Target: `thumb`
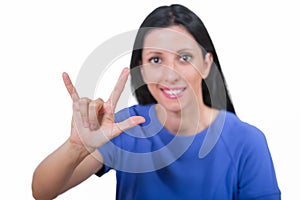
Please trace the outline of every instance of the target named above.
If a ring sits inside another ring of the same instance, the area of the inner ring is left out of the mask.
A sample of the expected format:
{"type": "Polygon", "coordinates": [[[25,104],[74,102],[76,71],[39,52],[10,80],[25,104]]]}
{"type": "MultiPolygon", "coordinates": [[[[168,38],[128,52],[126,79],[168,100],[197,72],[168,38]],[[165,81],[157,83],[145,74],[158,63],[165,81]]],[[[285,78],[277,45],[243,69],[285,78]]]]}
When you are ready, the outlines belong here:
{"type": "Polygon", "coordinates": [[[121,122],[115,124],[115,128],[113,132],[113,137],[115,137],[117,136],[126,130],[130,129],[131,128],[132,128],[137,125],[145,122],[146,121],[144,117],[140,116],[135,116],[131,117],[121,122]]]}

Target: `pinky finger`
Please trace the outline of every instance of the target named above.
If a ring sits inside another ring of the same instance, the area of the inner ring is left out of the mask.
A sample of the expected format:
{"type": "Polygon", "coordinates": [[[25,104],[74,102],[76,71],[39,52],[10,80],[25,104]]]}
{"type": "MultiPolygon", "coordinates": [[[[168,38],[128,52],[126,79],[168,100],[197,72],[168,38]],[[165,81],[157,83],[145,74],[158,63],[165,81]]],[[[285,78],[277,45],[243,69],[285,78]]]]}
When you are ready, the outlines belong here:
{"type": "Polygon", "coordinates": [[[69,76],[65,71],[62,75],[65,86],[67,88],[68,92],[70,95],[73,101],[74,103],[74,101],[78,101],[79,99],[79,97],[75,87],[74,86],[69,76]]]}

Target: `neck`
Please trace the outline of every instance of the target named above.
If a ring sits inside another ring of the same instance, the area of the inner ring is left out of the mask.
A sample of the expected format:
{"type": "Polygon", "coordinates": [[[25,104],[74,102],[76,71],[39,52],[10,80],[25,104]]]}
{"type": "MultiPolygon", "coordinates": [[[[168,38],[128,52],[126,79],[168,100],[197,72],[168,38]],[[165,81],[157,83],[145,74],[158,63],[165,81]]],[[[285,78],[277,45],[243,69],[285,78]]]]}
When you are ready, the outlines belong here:
{"type": "Polygon", "coordinates": [[[180,110],[181,111],[168,111],[161,106],[162,105],[157,104],[156,106],[156,110],[159,121],[161,122],[168,131],[174,134],[183,135],[193,135],[199,133],[210,125],[218,114],[218,110],[216,110],[206,106],[206,105],[202,104],[198,106],[188,108],[180,110]]]}

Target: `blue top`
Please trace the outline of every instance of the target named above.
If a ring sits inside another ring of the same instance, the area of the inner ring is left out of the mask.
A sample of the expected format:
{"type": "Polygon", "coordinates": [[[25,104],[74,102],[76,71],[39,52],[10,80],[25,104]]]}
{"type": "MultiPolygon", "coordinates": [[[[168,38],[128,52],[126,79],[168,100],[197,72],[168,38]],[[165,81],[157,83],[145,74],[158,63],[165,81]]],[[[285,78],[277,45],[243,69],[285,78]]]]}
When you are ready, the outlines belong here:
{"type": "Polygon", "coordinates": [[[280,199],[280,194],[271,157],[264,134],[256,128],[238,119],[235,115],[222,109],[212,124],[206,129],[192,136],[179,136],[171,133],[162,126],[157,118],[154,105],[136,105],[122,110],[115,115],[116,121],[122,121],[130,116],[137,115],[145,117],[146,122],[122,133],[122,134],[99,148],[104,160],[104,167],[96,174],[100,176],[112,169],[116,169],[117,181],[117,191],[116,198],[124,200],[158,200],[180,199],[187,200],[202,199],[209,200],[242,199],[271,200],[280,199]]]}

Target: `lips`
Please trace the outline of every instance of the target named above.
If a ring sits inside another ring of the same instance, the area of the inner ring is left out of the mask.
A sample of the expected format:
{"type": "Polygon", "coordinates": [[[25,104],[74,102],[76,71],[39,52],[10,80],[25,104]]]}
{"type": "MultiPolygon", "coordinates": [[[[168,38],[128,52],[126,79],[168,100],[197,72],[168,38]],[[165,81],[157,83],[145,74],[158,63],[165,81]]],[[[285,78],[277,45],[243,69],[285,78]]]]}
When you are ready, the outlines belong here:
{"type": "Polygon", "coordinates": [[[171,88],[164,87],[160,88],[160,89],[164,95],[165,96],[170,99],[175,99],[179,98],[183,96],[184,92],[186,89],[186,87],[181,87],[171,88]]]}

